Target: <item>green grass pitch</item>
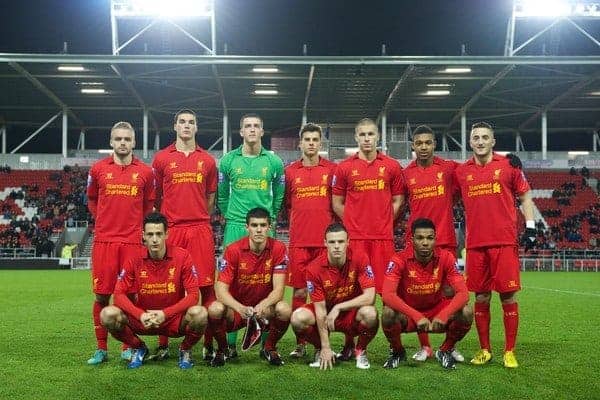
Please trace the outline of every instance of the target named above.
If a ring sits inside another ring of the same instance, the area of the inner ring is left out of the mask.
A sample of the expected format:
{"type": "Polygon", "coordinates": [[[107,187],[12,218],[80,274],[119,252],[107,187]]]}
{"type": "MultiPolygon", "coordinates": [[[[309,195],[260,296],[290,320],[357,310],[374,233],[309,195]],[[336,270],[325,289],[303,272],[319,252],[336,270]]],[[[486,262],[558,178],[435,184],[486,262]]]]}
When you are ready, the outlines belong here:
{"type": "MultiPolygon", "coordinates": [[[[296,344],[290,329],[279,345],[286,364],[280,368],[271,367],[257,357],[257,349],[241,354],[241,359],[218,369],[208,367],[198,361],[200,353],[199,345],[195,350],[197,364],[192,370],[180,371],[174,358],[164,362],[148,363],[138,370],[129,371],[118,358],[119,345],[112,337],[109,342],[110,361],[94,368],[84,362],[93,352],[95,343],[91,321],[91,296],[88,271],[0,271],[0,399],[288,399],[585,399],[600,398],[600,273],[529,272],[522,275],[524,289],[519,295],[521,319],[517,351],[520,367],[515,370],[503,369],[501,362],[503,335],[500,307],[496,295],[493,301],[491,330],[494,360],[483,368],[461,363],[455,371],[444,371],[434,359],[420,365],[410,362],[395,370],[383,370],[382,365],[387,355],[387,344],[381,329],[369,349],[371,370],[357,370],[353,362],[338,364],[333,371],[318,371],[307,366],[308,359],[296,361],[286,357],[296,344]]],[[[478,348],[475,327],[457,347],[469,359],[478,348]]],[[[418,347],[415,334],[403,336],[409,355],[418,347]]],[[[172,339],[170,352],[175,356],[179,339],[172,339]]],[[[336,349],[341,343],[342,337],[338,333],[332,338],[336,349]]],[[[441,344],[441,335],[431,335],[434,346],[441,344]]],[[[156,338],[148,338],[149,347],[154,347],[156,338]]]]}

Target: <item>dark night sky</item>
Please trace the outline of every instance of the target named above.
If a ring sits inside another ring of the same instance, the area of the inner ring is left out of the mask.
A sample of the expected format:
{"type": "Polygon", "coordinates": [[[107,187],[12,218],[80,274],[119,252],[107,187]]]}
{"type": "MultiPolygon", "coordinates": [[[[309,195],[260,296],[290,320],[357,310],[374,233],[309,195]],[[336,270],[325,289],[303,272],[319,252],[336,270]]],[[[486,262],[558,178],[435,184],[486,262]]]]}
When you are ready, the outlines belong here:
{"type": "MultiPolygon", "coordinates": [[[[308,44],[308,55],[357,56],[381,55],[381,45],[386,44],[388,55],[460,55],[461,44],[466,44],[467,55],[502,55],[507,24],[513,0],[400,1],[286,0],[216,0],[217,14],[217,46],[219,54],[223,54],[223,47],[227,42],[228,54],[245,55],[302,55],[302,44],[308,44]]],[[[3,19],[0,25],[0,52],[15,53],[59,53],[66,40],[70,54],[111,54],[111,48],[109,0],[28,0],[18,1],[0,0],[3,19]]],[[[549,36],[547,40],[553,54],[573,53],[574,45],[581,46],[578,53],[595,54],[591,43],[587,44],[576,35],[563,35],[549,36]]],[[[181,42],[157,31],[154,38],[149,38],[154,53],[183,53],[175,49],[181,42]]],[[[521,42],[537,28],[533,26],[517,32],[517,43],[521,42]]],[[[523,54],[541,54],[542,40],[523,54]]],[[[37,147],[22,149],[26,151],[39,151],[39,143],[36,138],[37,147]]],[[[75,146],[77,138],[70,138],[70,147],[75,146]]]]}

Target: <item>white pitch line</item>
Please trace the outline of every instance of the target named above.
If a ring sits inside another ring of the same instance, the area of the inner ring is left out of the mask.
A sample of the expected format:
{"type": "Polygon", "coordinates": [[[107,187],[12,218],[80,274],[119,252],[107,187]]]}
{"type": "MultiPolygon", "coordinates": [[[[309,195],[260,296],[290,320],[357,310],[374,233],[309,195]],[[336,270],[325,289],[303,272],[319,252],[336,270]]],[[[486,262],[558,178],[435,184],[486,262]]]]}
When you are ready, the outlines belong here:
{"type": "Polygon", "coordinates": [[[553,289],[549,288],[537,287],[529,286],[525,286],[522,288],[541,290],[555,292],[559,293],[572,294],[586,296],[600,297],[600,293],[586,292],[582,292],[566,290],[553,289]]]}

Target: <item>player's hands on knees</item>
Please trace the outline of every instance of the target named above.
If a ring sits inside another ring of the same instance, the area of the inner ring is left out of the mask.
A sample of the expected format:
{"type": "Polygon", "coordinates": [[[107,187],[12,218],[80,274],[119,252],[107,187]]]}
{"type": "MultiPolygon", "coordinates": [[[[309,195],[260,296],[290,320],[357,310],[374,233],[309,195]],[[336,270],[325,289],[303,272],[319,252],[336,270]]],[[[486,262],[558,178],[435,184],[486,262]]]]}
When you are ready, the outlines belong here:
{"type": "Polygon", "coordinates": [[[417,326],[417,331],[422,332],[427,332],[432,330],[432,325],[431,321],[428,318],[424,317],[415,322],[417,326]]]}
{"type": "Polygon", "coordinates": [[[153,320],[155,324],[155,327],[157,327],[163,323],[166,319],[166,317],[163,311],[161,310],[148,310],[149,313],[153,314],[153,320]]]}
{"type": "Polygon", "coordinates": [[[329,369],[333,369],[333,365],[335,362],[335,355],[331,348],[322,348],[320,354],[320,369],[323,370],[329,369]]]}
{"type": "Polygon", "coordinates": [[[268,314],[269,308],[270,307],[266,305],[266,301],[264,300],[260,302],[253,308],[254,312],[258,318],[266,319],[270,316],[268,314]]]}
{"type": "Polygon", "coordinates": [[[334,331],[335,329],[335,321],[339,315],[340,312],[338,308],[334,306],[330,311],[326,317],[326,321],[327,327],[329,331],[334,331]]]}
{"type": "Polygon", "coordinates": [[[252,317],[255,313],[255,311],[253,307],[249,306],[242,306],[239,310],[235,310],[244,318],[248,318],[252,317]]]}
{"type": "Polygon", "coordinates": [[[148,329],[154,327],[156,322],[155,321],[154,316],[155,315],[150,312],[144,312],[140,317],[140,321],[146,329],[148,329]]]}
{"type": "Polygon", "coordinates": [[[438,332],[445,331],[446,327],[446,323],[445,323],[441,320],[437,318],[434,318],[432,322],[432,326],[431,330],[434,332],[438,332]]]}

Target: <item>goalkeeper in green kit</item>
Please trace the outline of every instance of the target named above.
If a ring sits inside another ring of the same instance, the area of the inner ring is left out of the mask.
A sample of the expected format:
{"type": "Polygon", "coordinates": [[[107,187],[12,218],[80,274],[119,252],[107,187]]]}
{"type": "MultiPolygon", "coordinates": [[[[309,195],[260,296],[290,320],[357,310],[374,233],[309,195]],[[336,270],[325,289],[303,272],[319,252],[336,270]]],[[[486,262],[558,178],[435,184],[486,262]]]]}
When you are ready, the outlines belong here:
{"type": "MultiPolygon", "coordinates": [[[[262,118],[256,114],[245,114],[240,121],[240,134],[243,139],[243,145],[225,154],[220,161],[217,203],[220,210],[224,216],[226,222],[224,231],[223,248],[247,235],[246,224],[246,215],[249,210],[258,207],[268,210],[273,221],[276,221],[281,208],[285,190],[284,166],[282,160],[275,154],[263,148],[262,143],[262,137],[264,133],[262,118]]],[[[235,346],[237,338],[237,332],[228,333],[229,353],[229,358],[234,358],[238,355],[235,346]]],[[[274,236],[276,222],[270,235],[274,236]]]]}

